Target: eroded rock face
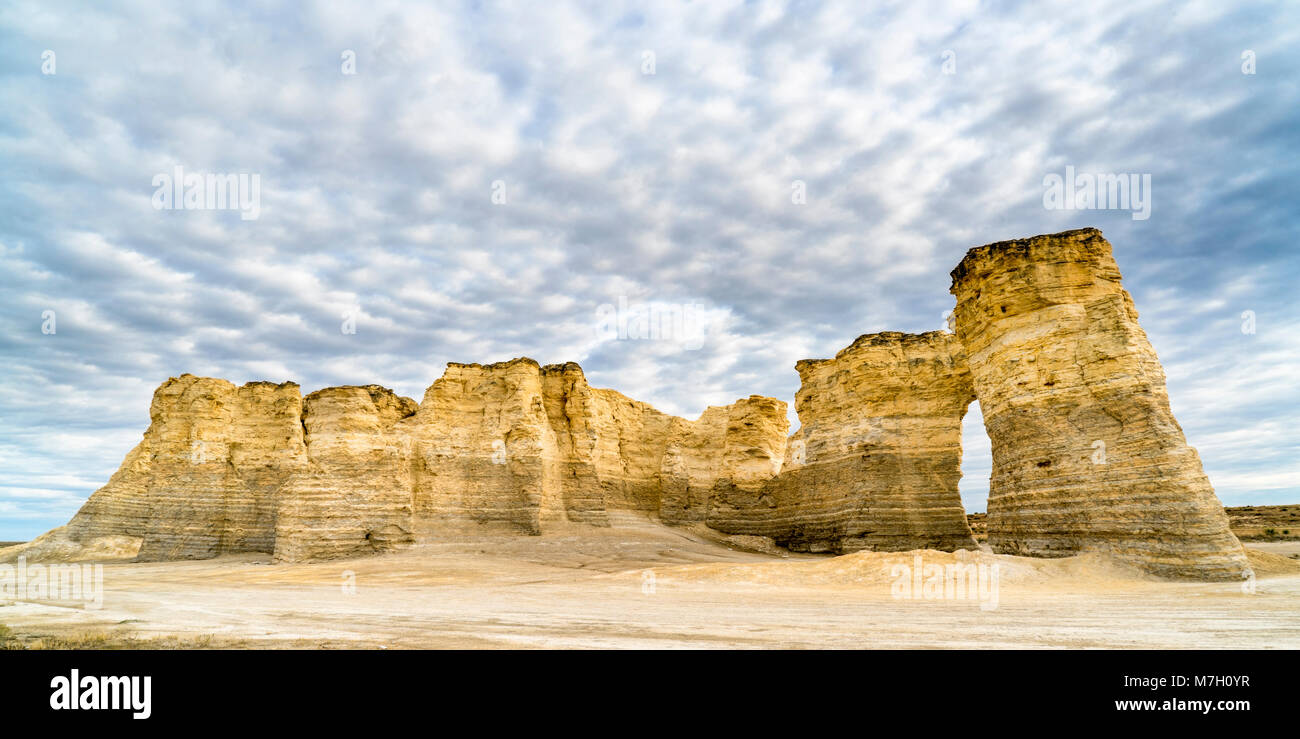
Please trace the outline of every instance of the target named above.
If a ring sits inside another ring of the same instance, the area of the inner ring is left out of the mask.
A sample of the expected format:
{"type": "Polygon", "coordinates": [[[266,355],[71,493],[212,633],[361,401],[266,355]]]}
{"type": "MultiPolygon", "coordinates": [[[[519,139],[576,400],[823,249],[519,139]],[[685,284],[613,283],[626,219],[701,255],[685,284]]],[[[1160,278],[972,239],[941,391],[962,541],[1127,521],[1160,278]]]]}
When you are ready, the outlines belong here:
{"type": "Polygon", "coordinates": [[[104,487],[96,491],[65,528],[64,536],[89,548],[99,538],[125,536],[141,540],[138,555],[141,560],[195,559],[251,551],[271,551],[275,538],[275,512],[280,489],[305,461],[301,416],[301,396],[297,384],[249,383],[239,388],[223,380],[186,375],[166,381],[155,392],[150,411],[151,423],[140,444],[129,453],[122,466],[104,487]]]}
{"type": "Polygon", "coordinates": [[[1163,576],[1240,578],[1248,564],[1196,456],[1171,414],[1162,371],[1101,233],[1087,229],[973,248],[953,272],[956,332],[865,334],[832,359],[800,361],[796,405],[802,428],[787,437],[786,403],[757,395],[705,410],[696,421],[674,417],[611,390],[591,388],[577,364],[546,365],[524,358],[488,365],[451,363],[418,404],[377,385],[326,388],[302,398],[297,384],[232,383],[187,375],[166,381],[155,393],[144,439],[68,524],[0,557],[181,559],[251,551],[273,553],[280,560],[315,560],[395,550],[446,524],[493,525],[532,535],[562,524],[616,525],[634,519],[709,526],[725,533],[765,536],[796,550],[831,551],[975,548],[959,497],[961,420],[972,400],[979,397],[994,456],[987,524],[990,544],[1000,553],[1055,557],[1101,548],[1163,576]]]}
{"type": "Polygon", "coordinates": [[[957,334],[964,345],[993,451],[988,513],[989,544],[999,553],[1060,557],[1089,549],[1105,549],[1161,575],[1220,579],[1239,578],[1249,566],[1198,459],[1170,410],[1162,368],[1141,327],[1132,299],[1124,289],[1108,243],[1095,228],[998,243],[972,249],[952,273],[957,334]]]}
{"type": "Polygon", "coordinates": [[[796,366],[802,382],[795,401],[802,427],[791,439],[784,469],[779,476],[717,491],[708,525],[728,533],[766,535],[795,550],[848,552],[864,549],[896,551],[924,548],[945,550],[976,549],[960,498],[961,420],[974,397],[963,351],[952,335],[934,331],[921,335],[888,332],[864,335],[830,360],[801,360],[796,366]]]}
{"type": "Polygon", "coordinates": [[[377,385],[326,388],[309,394],[302,402],[307,458],[283,486],[278,499],[273,551],[280,560],[299,561],[361,555],[396,549],[414,542],[408,437],[397,428],[398,422],[416,413],[416,402],[377,385]]]}
{"type": "Polygon", "coordinates": [[[546,484],[548,460],[554,461],[556,452],[543,395],[541,368],[532,360],[518,359],[490,365],[450,363],[444,375],[426,391],[422,405],[411,421],[410,433],[413,455],[413,506],[417,519],[506,523],[528,534],[540,533],[542,517],[563,510],[556,498],[558,486],[546,484]]]}
{"type": "Polygon", "coordinates": [[[414,456],[414,509],[417,520],[508,523],[525,533],[539,533],[549,520],[606,526],[624,516],[658,519],[670,524],[705,520],[713,486],[720,477],[752,475],[748,443],[764,447],[766,474],[773,475],[785,448],[785,404],[769,398],[761,405],[771,437],[728,435],[730,419],[749,415],[757,396],[730,406],[708,408],[697,422],[671,416],[611,390],[592,388],[576,363],[541,366],[528,358],[490,365],[450,365],[445,375],[430,388],[408,428],[414,456]]]}
{"type": "Polygon", "coordinates": [[[551,525],[575,522],[607,527],[629,517],[675,523],[705,521],[718,480],[753,485],[778,471],[788,430],[785,403],[757,396],[707,410],[697,422],[672,416],[613,391],[590,387],[578,364],[542,365],[523,358],[490,365],[453,363],[427,391],[422,405],[375,385],[325,388],[302,398],[296,384],[251,383],[239,388],[225,381],[188,375],[166,381],[155,393],[150,430],[107,485],[96,492],[71,522],[27,546],[5,551],[7,557],[76,559],[110,552],[145,560],[203,558],[238,552],[267,552],[284,561],[320,560],[389,551],[415,542],[423,530],[449,523],[497,524],[534,535],[551,525]]]}

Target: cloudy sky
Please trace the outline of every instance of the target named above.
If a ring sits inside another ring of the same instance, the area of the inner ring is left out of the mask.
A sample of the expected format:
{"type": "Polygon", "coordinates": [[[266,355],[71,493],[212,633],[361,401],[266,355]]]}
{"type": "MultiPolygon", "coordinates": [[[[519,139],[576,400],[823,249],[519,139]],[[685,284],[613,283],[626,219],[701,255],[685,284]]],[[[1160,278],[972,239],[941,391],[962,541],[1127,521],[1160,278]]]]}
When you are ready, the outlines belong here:
{"type": "MultiPolygon", "coordinates": [[[[1173,407],[1225,504],[1300,502],[1300,319],[1296,310],[1300,112],[1300,13],[1286,3],[1012,2],[851,2],[459,3],[121,3],[117,10],[39,0],[0,7],[0,534],[0,540],[24,540],[66,521],[142,436],[154,387],[185,371],[240,382],[296,380],[307,391],[335,384],[381,383],[417,400],[449,361],[580,361],[591,380],[686,417],[755,392],[793,401],[796,359],[831,356],[863,332],[938,330],[951,303],[948,273],[969,246],[1090,225],[1104,230],[1167,372],[1173,407]],[[1150,174],[1152,210],[1144,221],[1128,210],[1047,210],[1043,179],[1070,166],[1081,172],[1150,174]],[[258,176],[257,210],[161,208],[159,178],[181,171],[258,176]],[[676,309],[684,319],[659,339],[636,339],[636,316],[676,309]],[[607,320],[633,319],[625,340],[607,320]]],[[[984,510],[990,459],[977,409],[968,415],[963,495],[969,510],[984,510]]]]}

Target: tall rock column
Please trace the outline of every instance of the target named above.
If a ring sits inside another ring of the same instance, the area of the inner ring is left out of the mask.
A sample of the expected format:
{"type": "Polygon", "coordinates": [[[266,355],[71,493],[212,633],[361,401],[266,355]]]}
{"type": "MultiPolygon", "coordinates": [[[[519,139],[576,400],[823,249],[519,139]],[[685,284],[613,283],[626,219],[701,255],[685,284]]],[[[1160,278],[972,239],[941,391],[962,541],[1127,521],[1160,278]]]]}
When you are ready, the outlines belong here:
{"type": "Polygon", "coordinates": [[[964,347],[994,455],[988,506],[989,543],[997,553],[1041,556],[1064,556],[1091,549],[1104,549],[1162,576],[1239,579],[1249,565],[1197,456],[1170,411],[1163,370],[1142,328],[1107,242],[1095,228],[974,247],[952,273],[957,333],[964,347]]]}
{"type": "Polygon", "coordinates": [[[721,435],[722,445],[713,455],[718,461],[706,511],[705,525],[729,533],[756,533],[776,538],[788,531],[788,525],[771,520],[775,507],[771,488],[784,464],[789,426],[786,403],[769,397],[755,395],[742,399],[725,408],[725,432],[721,435]]]}
{"type": "Polygon", "coordinates": [[[416,414],[406,424],[412,443],[413,503],[416,521],[453,521],[503,524],[529,534],[540,534],[543,520],[563,513],[554,460],[558,452],[545,401],[542,374],[538,363],[526,357],[488,365],[449,363],[445,374],[428,388],[416,414]]]}

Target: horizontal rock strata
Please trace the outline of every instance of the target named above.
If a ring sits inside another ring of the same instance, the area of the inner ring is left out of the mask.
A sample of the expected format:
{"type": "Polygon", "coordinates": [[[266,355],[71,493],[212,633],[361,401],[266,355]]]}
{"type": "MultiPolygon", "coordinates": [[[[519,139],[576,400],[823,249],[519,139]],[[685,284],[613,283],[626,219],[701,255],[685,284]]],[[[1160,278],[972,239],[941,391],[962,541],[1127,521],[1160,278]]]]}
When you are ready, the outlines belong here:
{"type": "Polygon", "coordinates": [[[414,486],[413,502],[418,519],[504,523],[527,533],[539,533],[549,520],[608,525],[623,515],[679,523],[705,520],[710,492],[717,479],[749,475],[750,443],[761,447],[766,474],[773,475],[784,452],[786,404],[762,398],[769,438],[728,437],[728,419],[749,413],[757,396],[729,406],[708,408],[697,422],[675,417],[610,390],[592,388],[576,363],[542,366],[527,358],[491,365],[451,364],[443,377],[432,385],[408,429],[413,451],[414,486]]]}
{"type": "Polygon", "coordinates": [[[962,418],[974,397],[963,351],[951,334],[933,332],[920,335],[888,332],[865,335],[831,359],[800,361],[796,366],[802,381],[795,401],[802,428],[792,438],[785,469],[775,478],[736,485],[715,495],[708,525],[728,533],[766,535],[795,550],[847,552],[865,549],[895,551],[925,548],[948,550],[976,548],[959,495],[962,418]]]}
{"type": "Polygon", "coordinates": [[[409,441],[396,424],[416,413],[417,403],[376,385],[327,388],[311,393],[303,401],[303,421],[306,443],[305,461],[283,485],[278,500],[273,552],[281,559],[296,561],[361,555],[396,549],[414,541],[412,511],[409,441]]]}
{"type": "Polygon", "coordinates": [[[536,535],[552,524],[577,523],[605,526],[630,518],[677,523],[704,522],[718,480],[748,481],[772,476],[780,468],[788,426],[785,402],[758,396],[706,410],[696,422],[672,416],[613,391],[590,387],[578,364],[542,366],[523,358],[490,365],[452,363],[419,404],[376,385],[325,388],[302,398],[296,384],[251,383],[238,388],[227,381],[186,375],[168,380],[154,393],[151,427],[107,485],[97,491],[69,523],[29,550],[65,558],[102,551],[135,552],[141,560],[206,558],[230,553],[267,552],[284,561],[318,560],[388,551],[410,544],[429,526],[460,523],[493,524],[536,535]]]}
{"type": "Polygon", "coordinates": [[[139,558],[145,560],[208,558],[222,554],[272,550],[275,539],[276,508],[283,485],[306,461],[302,421],[302,400],[298,385],[257,382],[238,387],[223,380],[185,375],[165,381],[155,392],[150,410],[151,423],[142,440],[106,485],[95,493],[64,529],[65,537],[89,547],[97,538],[123,536],[140,539],[139,558]]]}
{"type": "Polygon", "coordinates": [[[992,447],[993,461],[988,508],[988,540],[995,552],[1039,556],[1060,556],[1102,548],[1162,575],[1221,579],[1242,577],[1249,565],[1194,451],[1170,411],[1163,371],[1143,330],[1130,295],[1125,290],[1109,244],[1095,228],[972,248],[952,274],[957,334],[964,345],[992,447]]]}
{"type": "Polygon", "coordinates": [[[994,453],[987,522],[989,544],[999,553],[1052,557],[1102,549],[1162,576],[1219,579],[1247,576],[1248,563],[1201,466],[1170,411],[1163,373],[1101,232],[1086,229],[972,248],[952,273],[956,332],[865,334],[831,359],[799,361],[798,432],[789,436],[785,402],[757,395],[705,410],[696,421],[672,416],[611,390],[590,387],[578,364],[540,365],[527,357],[489,365],[451,363],[418,403],[375,385],[325,388],[303,398],[296,383],[242,385],[189,375],[170,379],[154,392],[149,429],[118,471],[67,524],[0,557],[182,559],[265,551],[286,562],[348,557],[401,548],[448,526],[487,525],[529,535],[572,524],[603,526],[646,520],[675,525],[703,524],[728,534],[766,536],[791,549],[821,552],[975,548],[958,493],[962,417],[978,397],[994,453]]]}

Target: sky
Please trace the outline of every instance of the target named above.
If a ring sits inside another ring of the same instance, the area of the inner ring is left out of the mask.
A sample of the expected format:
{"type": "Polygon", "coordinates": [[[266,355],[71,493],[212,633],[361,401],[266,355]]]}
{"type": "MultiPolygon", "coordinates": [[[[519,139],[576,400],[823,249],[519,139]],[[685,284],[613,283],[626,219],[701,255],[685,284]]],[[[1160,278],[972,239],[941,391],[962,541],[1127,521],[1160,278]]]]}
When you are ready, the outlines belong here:
{"type": "MultiPolygon", "coordinates": [[[[591,381],[684,417],[756,393],[794,402],[797,359],[830,357],[865,332],[940,330],[952,305],[949,272],[971,246],[1092,225],[1104,230],[1166,373],[1172,407],[1224,504],[1300,503],[1300,322],[1295,301],[1300,235],[1300,9],[1289,3],[1013,2],[710,2],[214,3],[70,3],[19,0],[0,5],[0,530],[0,540],[26,540],[66,521],[143,436],[153,388],[177,374],[301,383],[304,393],[329,385],[378,383],[418,400],[449,362],[579,361],[591,381]],[[1048,208],[1047,181],[1074,172],[1149,176],[1149,210],[1048,208]],[[176,171],[232,176],[245,201],[173,198],[176,171]]],[[[984,511],[991,460],[977,406],[966,416],[962,493],[967,510],[984,511]]]]}

